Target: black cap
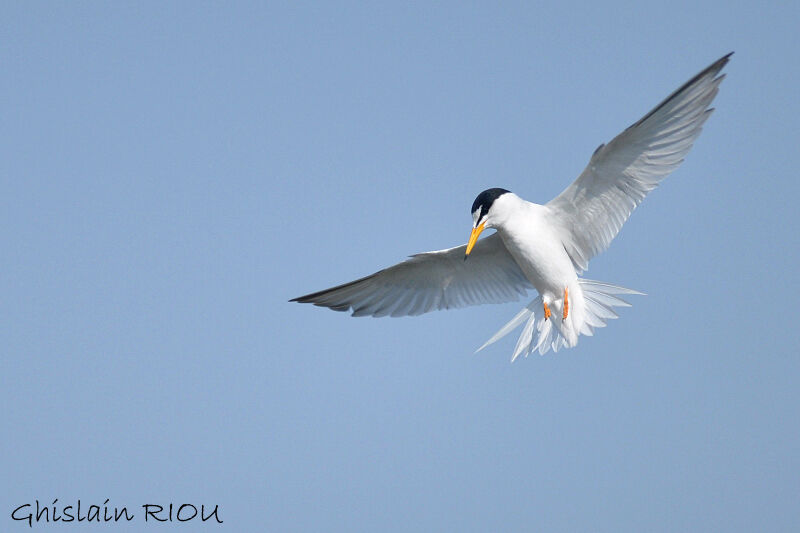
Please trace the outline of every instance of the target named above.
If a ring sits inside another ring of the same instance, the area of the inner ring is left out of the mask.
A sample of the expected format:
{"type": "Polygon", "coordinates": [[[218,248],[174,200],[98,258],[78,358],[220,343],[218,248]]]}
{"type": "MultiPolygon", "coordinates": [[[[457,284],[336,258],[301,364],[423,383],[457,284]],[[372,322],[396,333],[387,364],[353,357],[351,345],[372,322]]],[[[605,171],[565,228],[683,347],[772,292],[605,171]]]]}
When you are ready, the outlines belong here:
{"type": "Polygon", "coordinates": [[[502,195],[509,192],[508,190],[501,188],[490,188],[480,193],[476,198],[471,209],[471,213],[475,213],[477,209],[481,209],[478,215],[478,220],[491,209],[490,208],[496,199],[502,195]]]}

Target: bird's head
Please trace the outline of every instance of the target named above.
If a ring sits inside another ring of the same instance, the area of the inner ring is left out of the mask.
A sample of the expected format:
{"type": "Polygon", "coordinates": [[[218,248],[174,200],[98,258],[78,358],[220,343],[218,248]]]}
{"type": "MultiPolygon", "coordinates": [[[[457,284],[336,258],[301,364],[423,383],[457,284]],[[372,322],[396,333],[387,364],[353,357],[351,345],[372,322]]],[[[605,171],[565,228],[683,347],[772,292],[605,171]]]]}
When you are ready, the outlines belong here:
{"type": "Polygon", "coordinates": [[[466,248],[465,259],[469,256],[481,232],[485,229],[495,227],[497,222],[498,210],[496,200],[511,191],[500,188],[492,188],[483,191],[478,195],[473,203],[471,210],[473,219],[473,228],[466,248]]]}

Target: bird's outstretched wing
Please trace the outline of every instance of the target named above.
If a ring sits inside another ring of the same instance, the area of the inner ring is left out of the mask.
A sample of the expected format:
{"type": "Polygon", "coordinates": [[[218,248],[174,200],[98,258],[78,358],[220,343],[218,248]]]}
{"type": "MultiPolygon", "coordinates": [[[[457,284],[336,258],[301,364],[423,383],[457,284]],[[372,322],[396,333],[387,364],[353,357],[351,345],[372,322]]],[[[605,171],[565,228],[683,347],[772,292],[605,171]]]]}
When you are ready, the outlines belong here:
{"type": "Polygon", "coordinates": [[[468,259],[464,260],[466,246],[417,254],[398,264],[358,280],[291,300],[303,303],[310,303],[340,311],[353,310],[352,316],[398,316],[417,315],[435,310],[455,308],[488,303],[503,303],[517,300],[533,287],[524,275],[498,235],[494,234],[478,242],[468,259]]]}
{"type": "Polygon", "coordinates": [[[679,166],[701,132],[702,126],[713,110],[709,108],[725,75],[718,75],[728,61],[730,53],[715,62],[690,80],[637,122],[625,130],[606,145],[601,145],[592,156],[587,167],[577,179],[558,196],[548,203],[566,250],[578,272],[586,269],[591,258],[606,249],[635,208],[665,177],[679,166]]]}

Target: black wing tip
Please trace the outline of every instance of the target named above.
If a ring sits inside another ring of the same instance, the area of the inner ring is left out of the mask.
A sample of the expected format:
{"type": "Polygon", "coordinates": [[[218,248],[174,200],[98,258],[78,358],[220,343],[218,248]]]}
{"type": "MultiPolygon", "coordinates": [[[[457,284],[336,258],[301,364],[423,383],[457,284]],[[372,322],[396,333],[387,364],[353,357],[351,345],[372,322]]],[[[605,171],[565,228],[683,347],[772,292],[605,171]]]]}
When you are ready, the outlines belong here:
{"type": "Polygon", "coordinates": [[[288,300],[289,303],[309,303],[318,305],[315,299],[322,294],[316,293],[313,294],[305,295],[288,300]]]}
{"type": "Polygon", "coordinates": [[[640,119],[626,129],[625,131],[632,129],[642,124],[672,100],[688,88],[695,84],[700,80],[707,77],[711,72],[715,82],[720,82],[725,77],[725,73],[717,76],[729,61],[734,52],[731,51],[704,69],[689,80],[672,93],[649,112],[640,119]]]}
{"type": "MultiPolygon", "coordinates": [[[[731,57],[735,52],[731,51],[720,58],[704,69],[688,81],[670,96],[674,96],[678,94],[683,90],[692,85],[707,75],[708,73],[713,72],[715,76],[722,70],[729,61],[731,57]]],[[[668,98],[664,103],[670,99],[668,98]]]]}
{"type": "Polygon", "coordinates": [[[289,302],[306,303],[310,303],[322,307],[327,307],[333,309],[336,305],[340,306],[343,304],[321,304],[316,301],[321,297],[326,296],[339,290],[348,288],[360,283],[370,280],[380,274],[383,270],[356,280],[333,287],[305,295],[290,299],[289,302]]]}
{"type": "Polygon", "coordinates": [[[313,293],[293,298],[287,301],[294,304],[294,302],[301,303],[315,303],[315,299],[320,296],[327,291],[322,291],[313,293]]]}
{"type": "Polygon", "coordinates": [[[719,59],[708,68],[708,70],[716,70],[717,72],[723,68],[729,61],[731,57],[736,52],[731,51],[719,59]]]}
{"type": "Polygon", "coordinates": [[[715,80],[724,78],[725,74],[718,75],[725,66],[726,66],[734,52],[732,51],[722,57],[710,65],[705,69],[699,73],[684,86],[688,86],[707,75],[709,73],[713,73],[715,80]]]}
{"type": "Polygon", "coordinates": [[[326,308],[339,312],[347,312],[351,307],[349,303],[344,304],[326,303],[321,303],[315,300],[317,293],[314,294],[298,297],[288,300],[289,303],[313,304],[314,306],[326,308]]]}
{"type": "Polygon", "coordinates": [[[287,301],[291,303],[295,302],[300,303],[313,303],[315,297],[319,296],[323,291],[319,291],[319,292],[307,294],[308,295],[298,296],[287,301]]]}

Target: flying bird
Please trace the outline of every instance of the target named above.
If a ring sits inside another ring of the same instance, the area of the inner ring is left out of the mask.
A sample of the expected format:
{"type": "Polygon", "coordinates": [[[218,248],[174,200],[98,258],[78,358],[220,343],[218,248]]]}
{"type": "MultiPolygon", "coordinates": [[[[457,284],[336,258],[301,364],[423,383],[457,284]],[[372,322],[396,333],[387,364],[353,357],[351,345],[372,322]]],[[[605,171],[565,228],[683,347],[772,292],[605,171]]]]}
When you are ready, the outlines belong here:
{"type": "Polygon", "coordinates": [[[502,187],[481,191],[470,208],[474,224],[467,244],[453,248],[417,254],[402,262],[360,279],[290,300],[342,311],[352,310],[352,316],[405,316],[473,305],[516,301],[534,288],[539,295],[482,346],[479,351],[524,324],[512,356],[512,361],[520,355],[576,346],[580,335],[592,336],[594,328],[605,327],[607,319],[618,318],[613,308],[631,306],[621,297],[641,292],[580,277],[593,257],[608,248],[626,220],[645,196],[682,163],[713,109],[709,107],[717,93],[730,53],[711,64],[607,144],[602,144],[594,151],[584,172],[559,195],[544,205],[529,202],[502,187]],[[494,228],[495,233],[478,241],[482,231],[494,228]]]}

